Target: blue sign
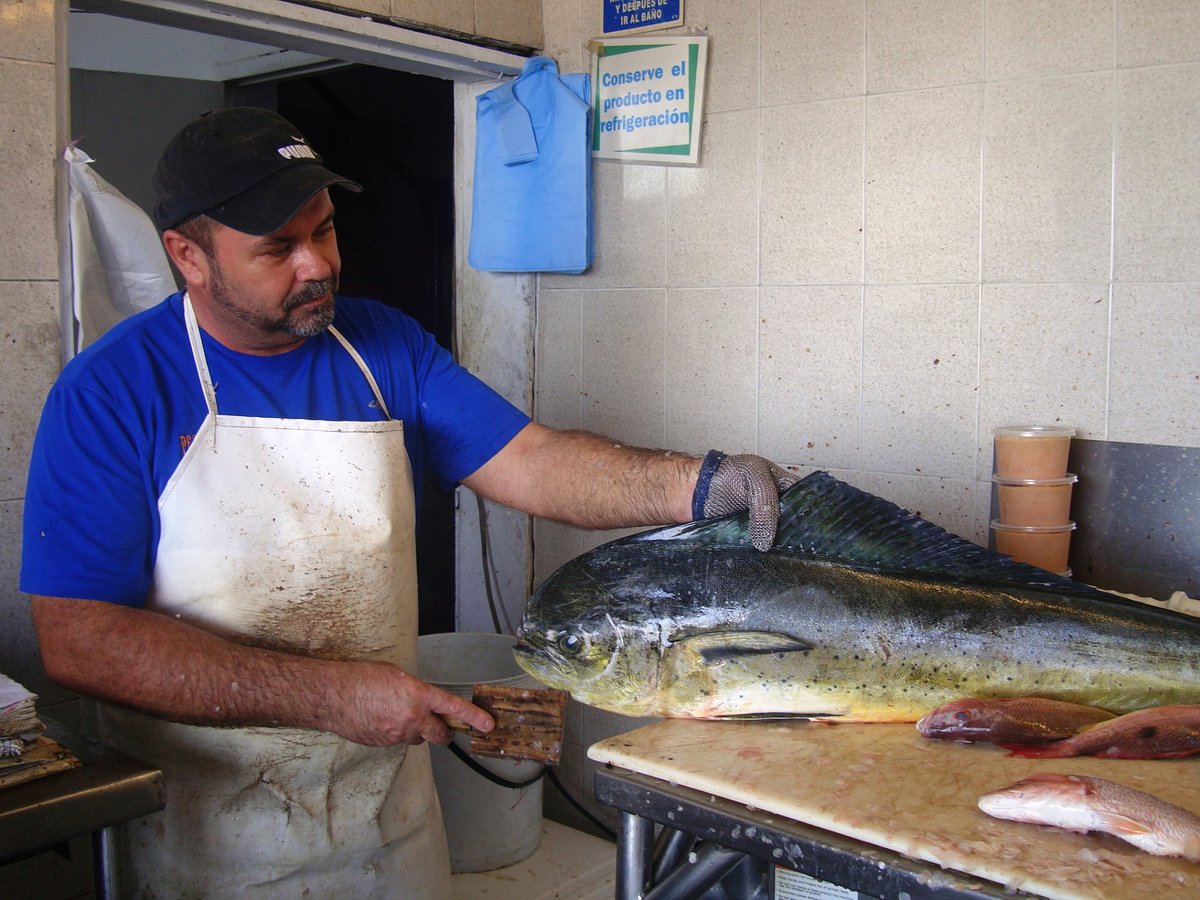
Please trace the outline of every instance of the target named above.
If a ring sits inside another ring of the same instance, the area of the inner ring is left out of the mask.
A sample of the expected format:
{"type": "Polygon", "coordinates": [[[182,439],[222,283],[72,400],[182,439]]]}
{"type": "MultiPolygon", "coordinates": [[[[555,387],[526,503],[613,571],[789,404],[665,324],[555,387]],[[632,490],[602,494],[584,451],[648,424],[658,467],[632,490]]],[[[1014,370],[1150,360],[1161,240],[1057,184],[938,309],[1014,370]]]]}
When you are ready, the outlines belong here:
{"type": "Polygon", "coordinates": [[[603,34],[611,34],[657,28],[669,27],[683,24],[683,0],[604,0],[603,19],[603,34]]]}

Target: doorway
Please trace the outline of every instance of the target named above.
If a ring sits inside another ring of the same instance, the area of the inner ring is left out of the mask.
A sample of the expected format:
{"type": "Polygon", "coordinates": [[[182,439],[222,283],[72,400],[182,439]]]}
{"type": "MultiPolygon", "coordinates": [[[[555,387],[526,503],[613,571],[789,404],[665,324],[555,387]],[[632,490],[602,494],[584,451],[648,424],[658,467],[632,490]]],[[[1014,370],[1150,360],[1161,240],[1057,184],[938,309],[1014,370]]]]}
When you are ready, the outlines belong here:
{"type": "MultiPolygon", "coordinates": [[[[160,149],[179,126],[206,109],[236,105],[253,105],[275,109],[295,124],[324,155],[330,168],[365,185],[364,193],[337,192],[338,232],[343,264],[341,292],[374,298],[409,313],[444,346],[453,350],[454,320],[454,102],[452,81],[363,65],[323,66],[315,74],[278,74],[225,82],[138,72],[71,70],[71,128],[99,174],[147,211],[153,199],[149,179],[160,149]]],[[[421,634],[455,630],[455,499],[430,482],[415,486],[419,496],[417,545],[421,634]]]]}

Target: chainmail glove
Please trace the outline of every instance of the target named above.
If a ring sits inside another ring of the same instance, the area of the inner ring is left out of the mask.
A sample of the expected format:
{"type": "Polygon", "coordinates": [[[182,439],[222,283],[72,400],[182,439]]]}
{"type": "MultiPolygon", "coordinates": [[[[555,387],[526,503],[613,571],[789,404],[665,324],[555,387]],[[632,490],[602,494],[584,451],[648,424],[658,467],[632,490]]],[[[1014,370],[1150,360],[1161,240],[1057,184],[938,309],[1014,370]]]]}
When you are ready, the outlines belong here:
{"type": "Polygon", "coordinates": [[[779,518],[779,494],[800,479],[777,465],[759,456],[746,454],[728,456],[712,449],[705,456],[693,496],[693,519],[712,518],[744,510],[749,510],[749,528],[752,546],[761,551],[769,550],[774,542],[779,518]]]}

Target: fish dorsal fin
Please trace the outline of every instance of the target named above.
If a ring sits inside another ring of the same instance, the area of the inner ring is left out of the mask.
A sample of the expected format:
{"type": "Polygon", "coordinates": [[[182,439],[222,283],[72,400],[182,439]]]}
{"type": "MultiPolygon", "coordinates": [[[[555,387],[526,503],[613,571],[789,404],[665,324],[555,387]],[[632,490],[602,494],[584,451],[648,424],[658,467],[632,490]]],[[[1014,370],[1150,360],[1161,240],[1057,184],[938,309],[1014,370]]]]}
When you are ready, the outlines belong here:
{"type": "MultiPolygon", "coordinates": [[[[919,575],[964,583],[1029,588],[1117,601],[1121,600],[1065,577],[1013,560],[954,534],[893,503],[818,471],[807,475],[781,495],[779,527],[774,552],[799,557],[828,560],[898,575],[919,575]]],[[[625,540],[682,540],[719,545],[749,545],[748,514],[743,512],[716,519],[704,520],[636,535],[625,540]]]]}
{"type": "Polygon", "coordinates": [[[682,649],[694,652],[706,663],[745,656],[808,651],[812,646],[788,635],[772,632],[750,631],[717,631],[684,637],[672,642],[682,649]]]}

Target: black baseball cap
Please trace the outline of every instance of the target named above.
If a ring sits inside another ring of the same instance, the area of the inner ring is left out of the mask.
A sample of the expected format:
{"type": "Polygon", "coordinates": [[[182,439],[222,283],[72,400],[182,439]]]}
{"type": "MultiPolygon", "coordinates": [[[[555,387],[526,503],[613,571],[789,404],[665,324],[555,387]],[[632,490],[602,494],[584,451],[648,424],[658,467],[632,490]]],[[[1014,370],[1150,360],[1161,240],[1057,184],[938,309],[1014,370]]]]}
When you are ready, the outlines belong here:
{"type": "Polygon", "coordinates": [[[336,183],[358,193],[362,186],[325,168],[322,158],[291,123],[274,112],[254,107],[235,107],[206,112],[182,128],[166,145],[153,177],[156,200],[153,212],[154,223],[164,231],[202,213],[235,230],[252,235],[270,234],[283,226],[316,193],[336,183]]]}

